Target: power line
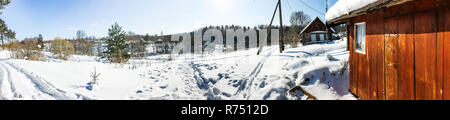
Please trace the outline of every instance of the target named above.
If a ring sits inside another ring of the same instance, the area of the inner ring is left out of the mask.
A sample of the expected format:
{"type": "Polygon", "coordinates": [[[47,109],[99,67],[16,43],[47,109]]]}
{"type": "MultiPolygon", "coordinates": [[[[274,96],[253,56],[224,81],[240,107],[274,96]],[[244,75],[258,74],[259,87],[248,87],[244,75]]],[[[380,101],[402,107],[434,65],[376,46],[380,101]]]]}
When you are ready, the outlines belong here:
{"type": "Polygon", "coordinates": [[[289,2],[289,0],[286,0],[288,4],[289,8],[292,14],[293,11],[292,8],[289,2]]]}
{"type": "Polygon", "coordinates": [[[325,13],[323,13],[316,9],[311,6],[303,1],[304,0],[298,0],[299,2],[310,8],[314,11],[320,14],[325,15],[325,13]]]}

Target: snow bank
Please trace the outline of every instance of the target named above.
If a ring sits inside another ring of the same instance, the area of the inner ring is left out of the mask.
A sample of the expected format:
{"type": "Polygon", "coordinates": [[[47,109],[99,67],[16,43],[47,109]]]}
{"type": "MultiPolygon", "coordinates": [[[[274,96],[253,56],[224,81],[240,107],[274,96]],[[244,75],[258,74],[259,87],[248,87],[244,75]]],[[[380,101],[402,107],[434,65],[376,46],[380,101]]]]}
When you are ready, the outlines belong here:
{"type": "Polygon", "coordinates": [[[11,57],[11,52],[6,50],[2,50],[1,52],[0,50],[0,59],[7,59],[11,57]]]}
{"type": "Polygon", "coordinates": [[[376,2],[380,0],[340,0],[336,2],[336,4],[331,7],[328,12],[327,12],[325,17],[327,21],[332,20],[341,16],[346,15],[353,11],[354,11],[376,2]]]}
{"type": "Polygon", "coordinates": [[[302,87],[311,94],[315,96],[318,100],[337,100],[335,99],[342,100],[340,99],[347,100],[357,100],[350,94],[349,89],[349,81],[348,79],[349,73],[348,69],[342,69],[343,66],[338,64],[323,64],[325,65],[320,65],[312,67],[306,68],[303,70],[307,72],[299,73],[299,79],[296,80],[296,85],[302,87]]]}

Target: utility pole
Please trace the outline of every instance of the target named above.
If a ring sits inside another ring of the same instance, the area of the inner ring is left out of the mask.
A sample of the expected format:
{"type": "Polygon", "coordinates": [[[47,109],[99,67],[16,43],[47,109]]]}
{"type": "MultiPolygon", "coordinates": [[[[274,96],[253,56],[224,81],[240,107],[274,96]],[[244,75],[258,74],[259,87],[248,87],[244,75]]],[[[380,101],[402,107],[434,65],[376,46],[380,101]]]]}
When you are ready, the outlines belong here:
{"type": "MultiPolygon", "coordinates": [[[[267,29],[267,35],[271,35],[270,32],[271,34],[271,29],[276,13],[279,6],[280,8],[281,0],[279,0],[274,10],[273,15],[271,19],[270,23],[267,29]]],[[[257,54],[257,55],[261,55],[259,54],[262,52],[264,45],[264,44],[268,44],[266,43],[265,42],[262,46],[260,43],[259,48],[257,54]]],[[[284,44],[283,47],[284,49],[284,44]]],[[[280,47],[281,48],[281,44],[280,47]]],[[[281,49],[279,50],[281,51],[281,49]]]]}
{"type": "Polygon", "coordinates": [[[278,6],[279,10],[280,22],[280,35],[281,33],[280,38],[280,53],[281,53],[283,52],[285,48],[284,47],[284,38],[283,40],[284,36],[283,38],[284,34],[283,29],[282,14],[281,1],[282,0],[279,0],[279,8],[278,6]]]}
{"type": "MultiPolygon", "coordinates": [[[[328,27],[329,27],[328,23],[325,19],[326,27],[326,42],[328,45],[329,41],[330,37],[329,39],[330,35],[329,37],[329,31],[328,27]]],[[[326,0],[326,10],[325,15],[328,11],[328,0],[326,0]]]]}

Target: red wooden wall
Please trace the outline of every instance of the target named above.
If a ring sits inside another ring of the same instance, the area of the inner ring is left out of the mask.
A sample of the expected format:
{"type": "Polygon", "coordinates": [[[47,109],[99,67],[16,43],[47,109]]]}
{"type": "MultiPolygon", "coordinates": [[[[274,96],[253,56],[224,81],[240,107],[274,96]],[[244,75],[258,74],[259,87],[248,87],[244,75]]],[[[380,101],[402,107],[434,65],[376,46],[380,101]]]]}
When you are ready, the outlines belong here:
{"type": "Polygon", "coordinates": [[[448,1],[439,9],[439,16],[446,16],[444,17],[439,17],[439,19],[437,20],[441,21],[437,24],[441,23],[439,29],[438,36],[438,40],[442,40],[444,42],[440,42],[438,43],[443,43],[442,45],[444,50],[443,55],[443,73],[443,99],[447,99],[446,100],[450,99],[450,52],[450,22],[447,21],[450,20],[450,6],[449,8],[450,4],[448,1]],[[442,22],[445,22],[443,26],[442,23],[442,22]]]}
{"type": "Polygon", "coordinates": [[[417,0],[388,8],[380,12],[376,12],[355,17],[351,21],[349,25],[350,30],[349,34],[350,46],[350,90],[363,100],[429,100],[450,99],[450,21],[449,4],[448,0],[417,0]],[[366,54],[356,53],[354,49],[354,23],[366,22],[366,54]]]}

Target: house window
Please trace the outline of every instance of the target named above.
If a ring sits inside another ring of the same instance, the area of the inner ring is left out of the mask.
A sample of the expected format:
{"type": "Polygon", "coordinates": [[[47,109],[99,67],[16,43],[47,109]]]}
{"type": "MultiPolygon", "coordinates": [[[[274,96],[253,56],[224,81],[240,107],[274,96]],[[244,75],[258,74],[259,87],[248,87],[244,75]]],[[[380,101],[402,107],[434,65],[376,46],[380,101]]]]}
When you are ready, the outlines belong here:
{"type": "Polygon", "coordinates": [[[316,34],[311,34],[311,40],[312,42],[316,42],[316,34]]]}
{"type": "Polygon", "coordinates": [[[366,44],[365,40],[366,34],[366,26],[364,22],[362,23],[357,23],[355,26],[355,51],[359,53],[365,54],[366,50],[366,44]]]}
{"type": "Polygon", "coordinates": [[[325,34],[320,34],[320,41],[324,41],[325,39],[325,34]]]}

